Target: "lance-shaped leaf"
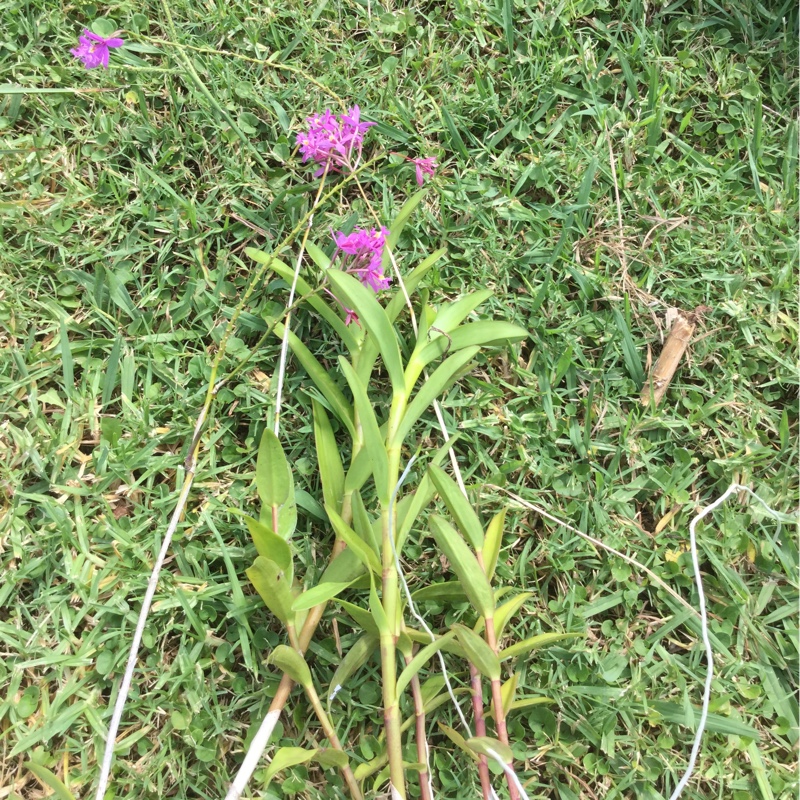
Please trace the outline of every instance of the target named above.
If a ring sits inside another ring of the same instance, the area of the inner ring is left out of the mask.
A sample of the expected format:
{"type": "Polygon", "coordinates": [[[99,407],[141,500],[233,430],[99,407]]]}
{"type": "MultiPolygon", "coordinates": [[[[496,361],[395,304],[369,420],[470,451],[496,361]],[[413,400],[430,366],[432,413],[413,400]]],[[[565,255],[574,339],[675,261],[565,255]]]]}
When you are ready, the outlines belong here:
{"type": "Polygon", "coordinates": [[[481,637],[465,626],[458,624],[451,626],[468,659],[483,675],[493,681],[500,680],[501,674],[500,661],[491,648],[481,637]]]}
{"type": "Polygon", "coordinates": [[[349,602],[337,598],[337,604],[341,606],[360,627],[366,632],[377,636],[380,633],[377,625],[371,614],[368,610],[349,602]]]}
{"type": "Polygon", "coordinates": [[[376,590],[374,579],[373,579],[370,587],[369,604],[370,612],[373,620],[381,635],[391,634],[392,630],[382,604],[376,590]]]}
{"type": "MultiPolygon", "coordinates": [[[[400,446],[415,423],[431,404],[461,377],[469,371],[468,365],[480,349],[476,347],[467,348],[445,360],[424,382],[408,406],[394,436],[393,442],[394,446],[400,446]]],[[[409,393],[413,387],[407,385],[406,389],[409,393]]]]}
{"type": "Polygon", "coordinates": [[[306,242],[306,251],[317,266],[324,271],[328,269],[331,264],[331,260],[318,246],[311,242],[306,242]]]}
{"type": "Polygon", "coordinates": [[[343,373],[351,388],[363,433],[363,438],[366,450],[369,455],[379,500],[387,506],[391,490],[388,486],[389,474],[388,458],[382,435],[365,387],[355,372],[351,364],[344,358],[340,356],[339,361],[343,373]]]}
{"type": "Polygon", "coordinates": [[[396,690],[396,696],[400,696],[405,689],[410,683],[413,678],[434,654],[443,648],[447,643],[453,639],[455,635],[455,631],[449,631],[427,645],[420,650],[402,671],[397,679],[396,690]]]}
{"type": "Polygon", "coordinates": [[[462,602],[468,598],[463,587],[459,581],[447,581],[430,584],[422,587],[416,590],[412,593],[412,599],[416,602],[431,601],[431,600],[451,602],[462,602]]]}
{"type": "Polygon", "coordinates": [[[582,637],[582,633],[561,633],[549,632],[538,635],[517,643],[500,651],[499,656],[502,661],[524,654],[537,649],[570,639],[582,637]]]}
{"type": "Polygon", "coordinates": [[[273,664],[291,677],[293,681],[299,684],[305,688],[313,685],[310,671],[302,655],[291,647],[284,645],[278,645],[272,652],[268,659],[268,663],[273,664]]]}
{"type": "Polygon", "coordinates": [[[428,191],[426,187],[418,191],[405,202],[390,226],[390,233],[385,242],[389,248],[394,248],[404,227],[415,210],[428,191]]]}
{"type": "Polygon", "coordinates": [[[536,705],[553,703],[556,702],[553,698],[542,696],[526,696],[513,700],[510,709],[510,711],[531,707],[536,705]]]}
{"type": "Polygon", "coordinates": [[[376,534],[373,522],[370,518],[363,501],[360,492],[353,492],[352,496],[353,528],[360,538],[379,556],[380,550],[379,538],[376,534]]]}
{"type": "Polygon", "coordinates": [[[468,747],[467,742],[462,735],[452,728],[438,721],[438,726],[445,734],[457,747],[468,755],[472,759],[477,762],[479,758],[475,751],[468,747]]]}
{"type": "Polygon", "coordinates": [[[337,693],[356,672],[367,663],[370,658],[375,652],[379,640],[377,636],[372,633],[365,633],[347,652],[337,668],[331,680],[328,693],[328,702],[329,706],[337,693]]]}
{"type": "Polygon", "coordinates": [[[360,490],[372,474],[372,463],[369,452],[362,446],[353,458],[345,477],[344,488],[344,495],[349,494],[360,490]]]}
{"type": "Polygon", "coordinates": [[[355,310],[361,322],[376,342],[395,392],[400,392],[404,390],[403,370],[399,346],[395,332],[384,310],[378,302],[373,291],[361,284],[359,280],[352,276],[332,268],[328,273],[329,280],[337,296],[346,306],[355,310]]]}
{"type": "Polygon", "coordinates": [[[287,574],[273,561],[260,555],[246,572],[251,582],[266,605],[273,614],[285,624],[290,621],[292,614],[292,606],[294,599],[291,583],[287,578],[287,574]]]}
{"type": "Polygon", "coordinates": [[[506,626],[521,607],[534,593],[526,592],[517,595],[502,604],[496,608],[493,619],[495,631],[495,638],[499,641],[502,636],[506,626]]]}
{"type": "MultiPolygon", "coordinates": [[[[56,800],[76,800],[74,796],[67,787],[53,772],[42,765],[35,762],[26,762],[22,765],[32,773],[43,783],[49,788],[53,790],[53,794],[48,795],[56,800]]],[[[18,796],[12,791],[10,796],[13,798],[18,796]]]]}
{"type": "Polygon", "coordinates": [[[348,582],[323,582],[302,592],[294,601],[292,607],[296,611],[306,610],[327,602],[336,597],[342,592],[353,585],[358,579],[357,578],[348,582]]]}
{"type": "Polygon", "coordinates": [[[484,755],[494,761],[500,760],[503,764],[509,765],[513,763],[513,753],[510,747],[496,739],[489,737],[474,737],[466,741],[467,747],[475,753],[479,755],[484,755]]]}
{"type": "MultiPolygon", "coordinates": [[[[329,404],[332,411],[347,428],[352,438],[357,437],[353,421],[353,409],[341,390],[331,378],[328,371],[320,363],[300,339],[290,330],[289,335],[289,344],[293,352],[316,386],[329,404]]],[[[277,324],[274,331],[279,338],[283,336],[283,324],[277,324]]]]}
{"type": "Polygon", "coordinates": [[[435,540],[448,559],[474,609],[487,619],[493,617],[494,601],[491,586],[476,558],[458,532],[448,522],[436,515],[431,515],[430,520],[431,530],[435,540]]]}
{"type": "Polygon", "coordinates": [[[461,323],[476,308],[492,296],[493,292],[487,289],[483,289],[471,293],[454,302],[444,304],[439,310],[432,324],[433,328],[441,332],[448,333],[461,323]]]}
{"type": "MultiPolygon", "coordinates": [[[[351,353],[357,351],[358,345],[352,334],[340,316],[326,302],[302,277],[298,275],[296,287],[298,297],[306,297],[306,301],[336,332],[340,339],[351,353]]],[[[294,280],[294,269],[281,261],[273,260],[270,266],[276,274],[280,275],[290,286],[294,280]]],[[[271,258],[270,254],[250,248],[246,248],[247,255],[260,263],[264,263],[271,258]]],[[[309,244],[306,249],[310,253],[313,245],[309,244]]],[[[269,325],[271,320],[266,320],[269,325]]]]}
{"type": "Polygon", "coordinates": [[[320,579],[319,583],[329,582],[336,583],[350,583],[366,573],[366,568],[364,564],[352,550],[346,548],[341,552],[329,563],[320,579]]]}
{"type": "Polygon", "coordinates": [[[316,757],[317,750],[309,750],[298,747],[282,747],[277,750],[267,768],[265,778],[264,788],[266,788],[275,776],[280,772],[291,767],[310,762],[316,757]]]}
{"type": "Polygon", "coordinates": [[[494,516],[487,527],[483,547],[483,562],[487,577],[491,580],[494,574],[502,543],[502,539],[507,509],[504,508],[494,516]]]}
{"type": "Polygon", "coordinates": [[[290,491],[291,471],[279,440],[270,429],[265,429],[262,435],[258,452],[256,468],[256,484],[259,497],[264,505],[272,508],[281,506],[288,500],[290,491]]]}
{"type": "Polygon", "coordinates": [[[337,536],[343,540],[368,569],[380,576],[382,571],[380,560],[374,550],[353,531],[335,510],[326,505],[326,511],[337,536]]]}
{"type": "Polygon", "coordinates": [[[509,679],[502,684],[501,689],[502,708],[505,715],[508,714],[512,706],[514,700],[519,678],[519,674],[515,672],[509,679]]]}
{"type": "Polygon", "coordinates": [[[505,321],[486,320],[471,323],[457,327],[448,337],[439,336],[423,348],[418,357],[422,363],[426,364],[438,357],[446,351],[455,352],[469,346],[477,346],[481,347],[505,345],[523,340],[530,335],[525,329],[505,321]]]}
{"type": "Polygon", "coordinates": [[[315,444],[322,487],[324,503],[340,513],[344,487],[344,470],[340,454],[327,413],[322,405],[314,399],[312,403],[314,423],[315,444]]]}
{"type": "Polygon", "coordinates": [[[431,465],[429,469],[429,474],[437,490],[460,531],[476,551],[481,552],[484,544],[483,527],[477,514],[454,480],[438,467],[431,465]]]}
{"type": "Polygon", "coordinates": [[[291,549],[287,542],[275,533],[267,526],[246,515],[245,521],[258,553],[276,563],[287,575],[289,586],[293,580],[293,561],[291,549]]]}

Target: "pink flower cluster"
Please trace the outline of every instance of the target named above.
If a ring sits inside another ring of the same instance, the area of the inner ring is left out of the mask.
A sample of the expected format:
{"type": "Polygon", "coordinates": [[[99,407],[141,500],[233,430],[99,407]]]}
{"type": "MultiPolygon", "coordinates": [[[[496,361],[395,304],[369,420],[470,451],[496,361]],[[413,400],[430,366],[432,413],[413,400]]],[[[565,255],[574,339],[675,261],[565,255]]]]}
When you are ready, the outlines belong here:
{"type": "MultiPolygon", "coordinates": [[[[378,229],[355,229],[351,234],[337,233],[333,236],[337,246],[335,258],[341,253],[342,269],[347,272],[355,274],[363,284],[377,293],[389,287],[391,280],[384,275],[382,264],[383,252],[389,231],[386,227],[378,229]]],[[[343,306],[346,315],[345,323],[359,322],[357,311],[343,306]]]]}
{"type": "Polygon", "coordinates": [[[117,48],[124,45],[123,39],[115,37],[105,38],[93,33],[88,29],[84,29],[82,34],[79,38],[79,46],[70,50],[73,56],[82,61],[85,68],[89,69],[101,66],[107,69],[109,65],[109,54],[110,48],[117,48]]]}
{"type": "Polygon", "coordinates": [[[360,107],[355,105],[344,114],[334,115],[328,110],[321,114],[316,114],[307,118],[308,130],[297,134],[296,142],[299,147],[303,162],[311,160],[321,165],[315,173],[315,177],[322,175],[326,168],[331,171],[340,171],[344,168],[352,169],[362,150],[364,136],[369,127],[374,126],[374,122],[362,122],[360,118],[360,107]]]}
{"type": "Polygon", "coordinates": [[[380,230],[373,228],[369,230],[363,229],[355,229],[351,234],[337,233],[334,238],[339,252],[344,253],[343,268],[347,271],[356,274],[362,283],[377,292],[389,288],[390,280],[384,275],[382,267],[382,260],[386,237],[390,234],[388,229],[381,226],[380,230]]]}

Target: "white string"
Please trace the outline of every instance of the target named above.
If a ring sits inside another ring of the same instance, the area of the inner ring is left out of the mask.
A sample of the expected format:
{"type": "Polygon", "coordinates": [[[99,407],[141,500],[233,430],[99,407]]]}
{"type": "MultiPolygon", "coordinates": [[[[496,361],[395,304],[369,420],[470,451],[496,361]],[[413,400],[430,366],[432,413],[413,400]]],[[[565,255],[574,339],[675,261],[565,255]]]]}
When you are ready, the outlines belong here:
{"type": "MultiPolygon", "coordinates": [[[[109,726],[95,800],[103,800],[109,780],[117,734],[132,681],[144,629],[158,583],[160,572],[170,547],[171,540],[179,522],[192,482],[195,467],[191,467],[185,479],[180,497],[165,534],[161,549],[151,572],[130,649],[127,664],[115,703],[111,721],[109,726]]],[[[202,414],[196,427],[196,433],[200,429],[203,419],[202,414]]]]}
{"type": "Polygon", "coordinates": [[[696,538],[696,524],[717,508],[734,493],[744,491],[763,506],[767,513],[778,521],[778,536],[780,532],[780,516],[764,502],[757,494],[747,487],[734,483],[715,501],[706,507],[691,520],[689,527],[690,545],[694,575],[698,593],[702,641],[704,646],[707,664],[707,673],[704,687],[701,714],[688,764],[683,776],[670,797],[670,800],[677,800],[687,785],[693,773],[700,748],[704,731],[707,721],[713,675],[713,651],[710,642],[705,597],[701,575],[696,538]]]}

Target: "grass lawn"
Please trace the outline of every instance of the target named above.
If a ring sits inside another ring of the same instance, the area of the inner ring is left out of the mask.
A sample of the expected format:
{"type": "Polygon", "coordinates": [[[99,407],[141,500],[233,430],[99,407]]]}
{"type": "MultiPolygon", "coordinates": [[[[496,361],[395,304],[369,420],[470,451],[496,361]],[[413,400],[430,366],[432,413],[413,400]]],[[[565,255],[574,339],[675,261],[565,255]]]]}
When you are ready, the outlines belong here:
{"type": "MultiPolygon", "coordinates": [[[[689,521],[734,481],[747,485],[790,523],[798,495],[797,426],[798,16],[795,1],[463,0],[382,5],[366,0],[63,3],[52,0],[3,0],[0,64],[0,800],[49,796],[28,762],[49,768],[78,797],[92,797],[110,716],[149,572],[175,505],[187,450],[225,323],[255,269],[244,248],[271,249],[309,210],[317,183],[294,151],[294,136],[307,116],[344,99],[373,121],[364,156],[384,155],[364,177],[365,192],[387,223],[416,187],[413,168],[397,156],[435,156],[441,166],[396,249],[404,270],[441,245],[449,252],[426,278],[432,301],[488,286],[495,295],[480,311],[528,327],[529,340],[485,359],[442,402],[473,500],[487,521],[511,492],[643,563],[692,604],[698,603],[687,546],[689,521]],[[702,322],[661,406],[641,407],[638,396],[666,335],[667,311],[702,307],[702,322]],[[127,40],[108,70],[86,70],[68,54],[83,27],[105,15],[127,40]]],[[[278,339],[261,339],[264,314],[281,312],[289,292],[285,281],[270,273],[253,294],[222,360],[223,373],[252,358],[217,397],[190,499],[157,591],[117,748],[110,798],[222,798],[281,676],[264,659],[282,636],[244,574],[254,552],[239,512],[255,512],[254,452],[274,407],[278,339]]],[[[535,594],[512,625],[520,638],[551,630],[585,634],[517,662],[521,691],[553,699],[510,715],[509,732],[530,799],[668,798],[688,762],[706,669],[697,620],[644,573],[513,500],[499,570],[503,580],[535,594]]],[[[794,534],[741,493],[697,528],[716,659],[709,727],[685,799],[778,800],[797,797],[798,551],[794,534]]],[[[302,368],[290,359],[281,437],[299,488],[298,573],[318,575],[331,533],[321,519],[311,419],[313,389],[302,368]]],[[[333,705],[339,732],[358,764],[379,752],[380,671],[374,660],[342,689],[333,705]]],[[[435,725],[456,725],[454,710],[443,705],[429,721],[437,797],[479,797],[477,771],[435,725]]],[[[339,774],[311,766],[290,769],[264,793],[264,769],[251,782],[251,797],[345,797],[339,774]]],[[[314,673],[325,684],[357,634],[335,610],[329,611],[308,654],[314,673]]],[[[317,214],[310,240],[331,252],[330,229],[373,223],[361,194],[348,188],[317,214]]],[[[442,578],[442,565],[421,529],[406,551],[407,578],[415,588],[442,578]]],[[[319,735],[297,690],[274,738],[277,744],[308,745],[319,735]]],[[[317,316],[301,309],[292,327],[313,352],[333,364],[338,345],[317,316]]],[[[464,614],[464,606],[431,601],[424,613],[443,625],[464,614]]]]}

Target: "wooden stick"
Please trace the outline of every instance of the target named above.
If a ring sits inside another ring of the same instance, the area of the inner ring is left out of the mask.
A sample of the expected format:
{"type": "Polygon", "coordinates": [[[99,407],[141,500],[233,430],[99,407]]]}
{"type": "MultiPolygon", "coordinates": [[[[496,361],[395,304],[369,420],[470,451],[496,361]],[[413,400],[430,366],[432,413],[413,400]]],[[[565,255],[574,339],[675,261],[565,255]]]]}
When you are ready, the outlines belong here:
{"type": "Polygon", "coordinates": [[[698,320],[698,310],[686,313],[679,311],[672,325],[671,329],[660,356],[653,369],[647,382],[643,388],[640,399],[641,404],[646,406],[652,403],[656,407],[662,399],[693,336],[698,320]]]}

